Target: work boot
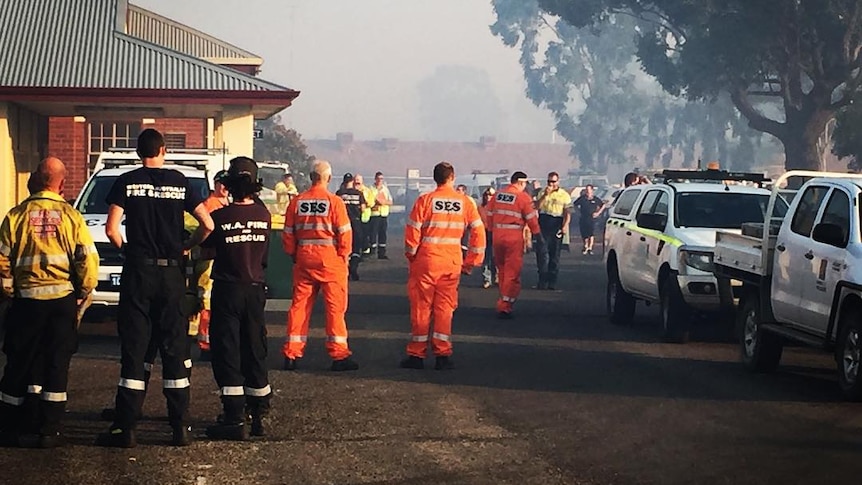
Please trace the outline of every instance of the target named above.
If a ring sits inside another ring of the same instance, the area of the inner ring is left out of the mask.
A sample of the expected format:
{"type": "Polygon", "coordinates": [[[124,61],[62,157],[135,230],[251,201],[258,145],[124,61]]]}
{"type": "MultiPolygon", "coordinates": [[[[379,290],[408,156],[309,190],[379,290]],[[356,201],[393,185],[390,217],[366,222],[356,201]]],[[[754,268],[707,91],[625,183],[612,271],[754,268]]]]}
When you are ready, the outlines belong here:
{"type": "Polygon", "coordinates": [[[98,436],[95,443],[97,446],[119,448],[132,448],[136,447],[136,439],[134,430],[125,430],[118,428],[111,428],[108,432],[102,433],[98,436]]]}
{"type": "Polygon", "coordinates": [[[249,434],[245,424],[246,423],[234,423],[230,424],[226,423],[219,423],[206,427],[206,436],[214,440],[245,441],[249,440],[249,434]]]}
{"type": "Polygon", "coordinates": [[[338,360],[334,360],[330,369],[337,372],[344,371],[353,371],[359,369],[359,364],[349,358],[345,358],[338,360]]]}
{"type": "Polygon", "coordinates": [[[487,280],[483,282],[483,288],[486,289],[490,288],[491,286],[492,285],[490,281],[487,280]]]}
{"type": "Polygon", "coordinates": [[[449,370],[454,369],[454,364],[451,359],[447,356],[437,356],[435,362],[435,370],[449,370]]]}
{"type": "Polygon", "coordinates": [[[422,358],[415,356],[408,356],[400,362],[400,367],[407,369],[417,369],[419,370],[424,369],[424,361],[422,358]]]}
{"type": "Polygon", "coordinates": [[[258,415],[256,416],[252,415],[250,423],[251,421],[250,432],[251,436],[260,437],[266,436],[266,431],[263,416],[258,415]]]}
{"type": "Polygon", "coordinates": [[[65,444],[64,436],[60,432],[44,435],[31,433],[18,435],[18,446],[22,448],[32,448],[51,449],[61,447],[65,444]]]}
{"type": "Polygon", "coordinates": [[[191,433],[192,429],[190,425],[181,425],[177,426],[172,426],[172,435],[171,444],[172,446],[183,447],[188,446],[192,443],[193,439],[191,433]]]}
{"type": "Polygon", "coordinates": [[[283,370],[291,371],[295,371],[297,368],[297,359],[286,358],[284,359],[283,370]]]}

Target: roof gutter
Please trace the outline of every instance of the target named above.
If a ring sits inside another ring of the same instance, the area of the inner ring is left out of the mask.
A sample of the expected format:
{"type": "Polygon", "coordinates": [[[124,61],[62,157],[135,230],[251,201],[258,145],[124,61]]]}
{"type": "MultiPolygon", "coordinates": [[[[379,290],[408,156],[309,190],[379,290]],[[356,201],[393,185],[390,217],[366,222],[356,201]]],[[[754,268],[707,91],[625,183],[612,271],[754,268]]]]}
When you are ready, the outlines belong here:
{"type": "Polygon", "coordinates": [[[201,90],[88,88],[22,87],[0,86],[0,101],[57,102],[92,103],[122,103],[169,104],[216,104],[225,105],[276,104],[290,106],[301,92],[293,90],[201,90]]]}

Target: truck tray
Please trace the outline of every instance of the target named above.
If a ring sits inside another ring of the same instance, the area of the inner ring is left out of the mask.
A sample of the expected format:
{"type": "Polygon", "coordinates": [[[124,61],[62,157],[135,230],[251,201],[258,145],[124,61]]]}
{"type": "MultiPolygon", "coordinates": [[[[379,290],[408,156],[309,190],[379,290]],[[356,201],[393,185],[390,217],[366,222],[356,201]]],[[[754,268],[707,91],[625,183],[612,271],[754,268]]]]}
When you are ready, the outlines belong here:
{"type": "MultiPolygon", "coordinates": [[[[724,266],[760,276],[765,276],[769,269],[763,266],[763,257],[762,238],[753,236],[736,234],[719,230],[716,234],[716,243],[714,257],[714,264],[724,266]]],[[[776,236],[770,236],[769,240],[768,255],[767,261],[771,261],[776,236]]],[[[762,235],[762,223],[760,229],[762,235]]]]}

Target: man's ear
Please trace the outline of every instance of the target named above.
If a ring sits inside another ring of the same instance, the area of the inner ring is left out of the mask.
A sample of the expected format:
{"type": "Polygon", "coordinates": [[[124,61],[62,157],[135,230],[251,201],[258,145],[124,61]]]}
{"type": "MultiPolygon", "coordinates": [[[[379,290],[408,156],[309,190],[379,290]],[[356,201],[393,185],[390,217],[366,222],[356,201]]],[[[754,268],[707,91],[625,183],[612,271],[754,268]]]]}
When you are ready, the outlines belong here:
{"type": "Polygon", "coordinates": [[[66,180],[64,179],[62,180],[61,181],[59,187],[59,195],[63,195],[64,193],[65,184],[66,180]]]}
{"type": "Polygon", "coordinates": [[[159,148],[161,149],[160,150],[159,154],[162,158],[163,157],[166,155],[166,146],[163,146],[159,148]]]}

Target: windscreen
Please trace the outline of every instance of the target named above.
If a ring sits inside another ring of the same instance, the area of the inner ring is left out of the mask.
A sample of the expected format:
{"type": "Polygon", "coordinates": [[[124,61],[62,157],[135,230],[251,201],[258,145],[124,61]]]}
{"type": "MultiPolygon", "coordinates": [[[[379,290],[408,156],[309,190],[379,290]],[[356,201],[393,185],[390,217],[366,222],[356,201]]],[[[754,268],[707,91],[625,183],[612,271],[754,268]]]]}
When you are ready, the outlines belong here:
{"type": "MultiPolygon", "coordinates": [[[[108,205],[105,200],[113,185],[117,178],[116,176],[93,177],[85,188],[77,208],[82,214],[107,214],[108,210],[108,205]]],[[[209,188],[207,180],[203,178],[189,178],[191,187],[200,194],[201,198],[206,198],[209,194],[209,188]]]]}
{"type": "MultiPolygon", "coordinates": [[[[677,194],[676,227],[728,229],[740,229],[744,223],[763,222],[767,211],[769,200],[769,195],[731,192],[690,192],[677,194]]],[[[774,216],[782,216],[786,213],[787,205],[782,199],[777,199],[774,216]]]]}
{"type": "Polygon", "coordinates": [[[284,168],[280,167],[260,167],[258,171],[258,176],[262,181],[263,186],[270,189],[274,189],[276,185],[282,180],[286,172],[284,168]]]}

